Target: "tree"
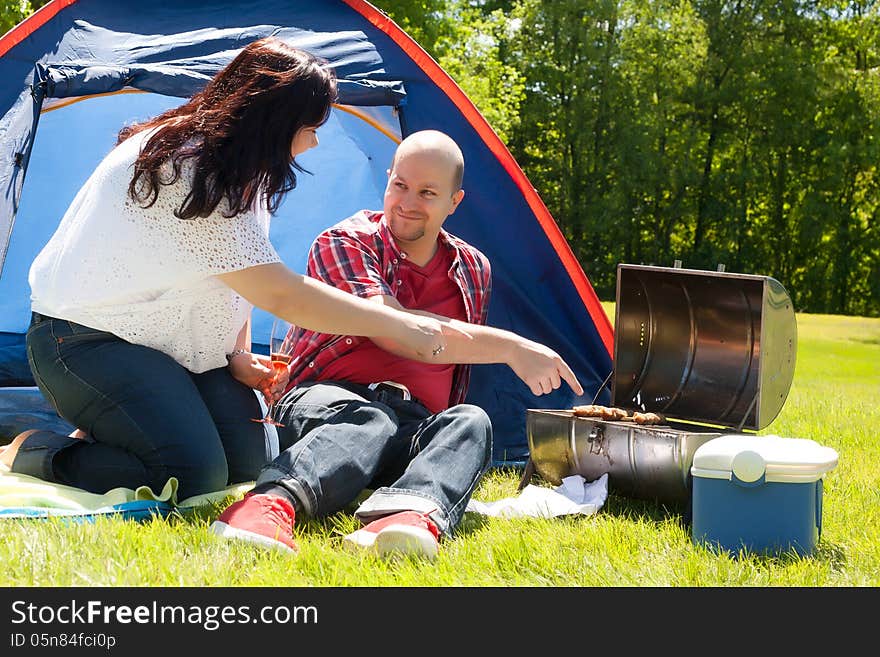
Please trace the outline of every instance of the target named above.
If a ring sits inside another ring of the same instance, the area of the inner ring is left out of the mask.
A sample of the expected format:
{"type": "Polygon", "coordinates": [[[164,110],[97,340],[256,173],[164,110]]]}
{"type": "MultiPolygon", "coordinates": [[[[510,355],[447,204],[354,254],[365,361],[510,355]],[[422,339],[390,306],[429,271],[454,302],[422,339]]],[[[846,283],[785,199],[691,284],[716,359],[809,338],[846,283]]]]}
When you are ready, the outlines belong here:
{"type": "Polygon", "coordinates": [[[524,85],[518,70],[506,61],[505,50],[511,34],[510,20],[501,8],[489,8],[485,3],[462,0],[443,2],[436,0],[382,0],[377,5],[416,40],[465,91],[502,140],[506,141],[519,120],[521,103],[524,96],[524,85]]]}
{"type": "MultiPolygon", "coordinates": [[[[0,35],[4,34],[10,30],[34,11],[31,3],[27,0],[0,0],[0,35]]],[[[45,2],[35,4],[42,6],[45,2]]]]}

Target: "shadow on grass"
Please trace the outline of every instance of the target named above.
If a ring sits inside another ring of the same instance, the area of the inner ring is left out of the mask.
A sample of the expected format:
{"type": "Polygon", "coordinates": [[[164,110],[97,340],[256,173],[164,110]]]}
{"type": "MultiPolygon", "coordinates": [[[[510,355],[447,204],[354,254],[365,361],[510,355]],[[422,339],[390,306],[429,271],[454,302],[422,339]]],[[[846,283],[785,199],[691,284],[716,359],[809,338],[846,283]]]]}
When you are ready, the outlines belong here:
{"type": "Polygon", "coordinates": [[[834,571],[842,571],[848,562],[847,553],[843,546],[833,543],[824,542],[820,540],[815,550],[814,557],[828,563],[834,571]]]}
{"type": "MultiPolygon", "coordinates": [[[[343,509],[328,516],[317,518],[303,516],[296,519],[296,531],[320,539],[325,539],[339,543],[345,535],[357,529],[361,526],[354,514],[359,502],[371,492],[366,489],[357,499],[343,509]]],[[[226,507],[236,501],[236,497],[230,497],[224,500],[208,503],[189,509],[174,509],[166,519],[169,523],[210,524],[219,516],[226,507]]],[[[485,525],[488,519],[477,514],[466,514],[454,532],[454,536],[465,536],[478,530],[485,525]]]]}
{"type": "MultiPolygon", "coordinates": [[[[611,490],[605,503],[598,513],[625,519],[659,524],[675,518],[686,531],[690,529],[690,511],[688,503],[672,504],[665,502],[643,500],[622,495],[611,490]]],[[[359,503],[373,492],[366,488],[353,502],[337,513],[322,518],[298,517],[296,521],[297,531],[314,536],[340,540],[346,534],[361,526],[353,515],[359,503]]],[[[173,522],[184,522],[192,524],[213,522],[227,506],[237,500],[233,496],[224,500],[208,503],[192,509],[176,509],[167,520],[173,522]]],[[[477,513],[465,513],[461,521],[453,532],[453,537],[465,537],[481,530],[490,522],[491,518],[477,513]]],[[[520,467],[498,467],[490,471],[522,484],[551,485],[536,474],[525,482],[521,481],[524,469],[520,467]]],[[[514,490],[509,493],[516,496],[520,491],[514,490]]],[[[581,521],[580,516],[573,521],[581,521]]]]}
{"type": "Polygon", "coordinates": [[[684,502],[678,503],[662,502],[654,500],[644,500],[626,496],[610,491],[608,498],[600,513],[630,520],[658,523],[674,519],[685,529],[690,529],[690,511],[689,504],[684,502]]]}
{"type": "Polygon", "coordinates": [[[826,562],[834,571],[842,571],[848,562],[845,550],[839,545],[820,542],[810,554],[801,554],[793,549],[778,551],[755,551],[744,547],[739,550],[735,550],[710,543],[700,543],[698,547],[718,556],[724,556],[735,561],[747,561],[762,567],[775,568],[782,568],[808,561],[826,562]]]}
{"type": "Polygon", "coordinates": [[[453,537],[465,537],[470,534],[474,533],[485,527],[489,521],[488,517],[475,513],[465,513],[461,521],[453,532],[453,537]]]}
{"type": "MultiPolygon", "coordinates": [[[[608,496],[605,503],[599,511],[600,514],[613,516],[629,520],[646,521],[656,523],[676,519],[684,530],[689,530],[691,522],[691,507],[690,500],[679,502],[674,502],[655,500],[647,500],[633,497],[617,492],[610,486],[608,496]]],[[[533,474],[526,483],[532,483],[538,485],[549,485],[539,474],[533,474]]],[[[517,476],[523,471],[519,470],[517,476]]]]}

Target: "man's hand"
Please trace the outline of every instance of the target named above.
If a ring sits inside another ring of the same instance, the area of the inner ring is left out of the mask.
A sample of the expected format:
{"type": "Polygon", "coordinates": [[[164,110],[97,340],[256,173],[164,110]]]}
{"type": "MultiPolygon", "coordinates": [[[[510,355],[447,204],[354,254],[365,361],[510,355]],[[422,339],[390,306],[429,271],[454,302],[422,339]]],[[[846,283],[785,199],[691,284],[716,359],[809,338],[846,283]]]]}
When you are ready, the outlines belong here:
{"type": "MultiPolygon", "coordinates": [[[[441,324],[443,336],[449,340],[427,341],[418,349],[404,345],[399,341],[382,338],[372,338],[378,346],[396,355],[424,362],[462,364],[505,363],[528,385],[534,395],[547,394],[559,388],[563,379],[579,397],[583,393],[583,389],[571,369],[556,352],[542,344],[534,342],[512,332],[487,326],[462,322],[422,311],[405,309],[394,296],[376,295],[369,300],[418,316],[437,319],[441,324]],[[425,345],[432,350],[429,355],[425,345]]],[[[431,324],[431,330],[436,331],[436,326],[431,324]]]]}
{"type": "Polygon", "coordinates": [[[512,349],[508,364],[517,376],[527,384],[533,394],[538,395],[547,394],[560,387],[562,380],[566,381],[575,393],[579,396],[583,394],[583,389],[571,369],[555,351],[543,345],[520,337],[512,349]]]}
{"type": "Polygon", "coordinates": [[[289,380],[289,369],[279,370],[277,371],[270,367],[270,357],[245,352],[237,355],[230,360],[228,368],[234,378],[245,385],[262,393],[267,403],[271,403],[282,396],[289,380]]]}

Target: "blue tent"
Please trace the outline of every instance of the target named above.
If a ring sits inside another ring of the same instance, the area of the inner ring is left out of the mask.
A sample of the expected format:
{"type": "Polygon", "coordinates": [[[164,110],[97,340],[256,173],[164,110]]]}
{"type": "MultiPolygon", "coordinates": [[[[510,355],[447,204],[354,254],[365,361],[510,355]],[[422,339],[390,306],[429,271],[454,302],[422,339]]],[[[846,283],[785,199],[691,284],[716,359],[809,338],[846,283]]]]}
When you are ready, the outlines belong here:
{"type": "MultiPolygon", "coordinates": [[[[568,361],[586,390],[583,398],[576,398],[567,387],[538,398],[504,365],[474,366],[468,401],[482,406],[494,421],[496,465],[523,463],[528,455],[525,425],[526,408],[563,408],[591,401],[611,370],[612,329],[592,287],[549,212],[509,152],[466,95],[438,64],[379,9],[361,0],[263,0],[256,2],[157,0],[147,3],[128,3],[117,0],[54,0],[0,38],[0,347],[0,436],[8,437],[28,427],[67,427],[34,387],[23,347],[30,311],[27,275],[31,261],[49,238],[77,190],[114,143],[119,128],[178,104],[199,89],[248,42],[272,34],[328,60],[339,77],[340,97],[330,120],[319,132],[321,146],[300,159],[313,176],[304,175],[272,221],[272,241],[290,268],[303,272],[309,243],[319,231],[362,208],[381,209],[385,172],[397,142],[411,132],[432,127],[450,134],[461,146],[465,159],[465,201],[445,227],[482,250],[493,263],[494,283],[488,322],[551,346],[568,361]]],[[[255,313],[254,342],[265,346],[271,319],[259,310],[255,313]]]]}

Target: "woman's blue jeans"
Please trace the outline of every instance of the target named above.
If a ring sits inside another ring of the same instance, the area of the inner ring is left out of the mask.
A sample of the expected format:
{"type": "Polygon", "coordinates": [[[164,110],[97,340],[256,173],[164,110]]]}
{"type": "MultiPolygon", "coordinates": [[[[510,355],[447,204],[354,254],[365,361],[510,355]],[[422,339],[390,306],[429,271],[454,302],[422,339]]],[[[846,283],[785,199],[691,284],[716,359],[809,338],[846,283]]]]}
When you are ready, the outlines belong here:
{"type": "Polygon", "coordinates": [[[219,490],[233,483],[253,481],[270,456],[270,442],[262,424],[250,421],[263,415],[255,392],[233,378],[225,367],[198,374],[191,373],[166,354],[151,348],[132,344],[111,334],[71,322],[35,314],[26,341],[29,363],[37,385],[62,418],[89,434],[85,440],[41,430],[25,439],[13,463],[12,471],[101,494],[115,487],[135,488],[145,484],[158,493],[170,477],[178,478],[178,499],[219,490]]]}
{"type": "Polygon", "coordinates": [[[478,482],[489,465],[492,451],[492,432],[490,420],[483,410],[473,405],[460,404],[434,415],[417,401],[404,399],[392,389],[372,389],[358,384],[326,381],[299,385],[290,390],[276,405],[275,417],[286,426],[277,428],[281,454],[265,467],[257,480],[257,484],[272,483],[283,486],[296,496],[303,511],[312,516],[321,517],[337,512],[352,502],[365,488],[376,489],[356,510],[355,515],[364,522],[399,511],[410,510],[428,513],[441,531],[448,534],[458,524],[478,482]]]}

